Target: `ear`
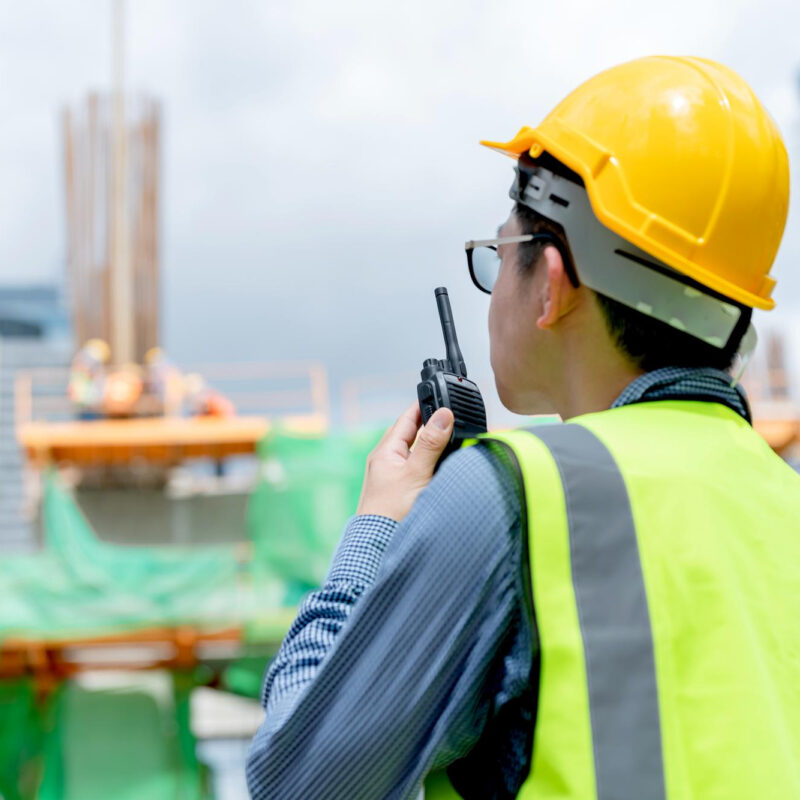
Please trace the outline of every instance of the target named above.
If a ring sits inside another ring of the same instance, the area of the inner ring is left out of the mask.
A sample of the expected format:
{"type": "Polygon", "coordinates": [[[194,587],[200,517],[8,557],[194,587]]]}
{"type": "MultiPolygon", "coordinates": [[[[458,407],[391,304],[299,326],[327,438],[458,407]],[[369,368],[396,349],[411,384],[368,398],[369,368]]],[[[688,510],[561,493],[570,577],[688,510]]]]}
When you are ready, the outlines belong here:
{"type": "Polygon", "coordinates": [[[547,245],[542,253],[543,265],[546,272],[544,286],[543,311],[536,324],[541,329],[548,329],[552,327],[574,307],[576,299],[576,290],[568,276],[559,250],[555,246],[547,245]]]}

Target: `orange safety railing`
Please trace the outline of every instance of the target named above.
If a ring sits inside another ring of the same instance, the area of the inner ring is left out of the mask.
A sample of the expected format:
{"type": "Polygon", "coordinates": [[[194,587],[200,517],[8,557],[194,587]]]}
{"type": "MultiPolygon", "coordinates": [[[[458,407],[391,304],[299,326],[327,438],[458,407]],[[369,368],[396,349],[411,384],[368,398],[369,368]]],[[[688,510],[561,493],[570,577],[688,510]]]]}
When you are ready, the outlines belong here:
{"type": "Polygon", "coordinates": [[[200,457],[223,458],[233,455],[253,452],[257,443],[273,425],[310,432],[325,432],[330,424],[330,406],[327,374],[323,366],[315,362],[284,363],[212,364],[196,367],[191,371],[201,374],[207,384],[230,400],[237,412],[234,417],[167,417],[154,415],[158,408],[157,398],[145,394],[137,403],[135,416],[128,419],[74,420],[75,409],[67,395],[69,369],[34,369],[18,372],[15,385],[15,419],[17,438],[35,465],[67,461],[78,464],[122,464],[136,459],[174,465],[185,458],[200,457]]]}
{"type": "Polygon", "coordinates": [[[800,445],[800,407],[792,395],[791,376],[784,340],[778,333],[772,333],[766,337],[764,343],[760,346],[742,378],[742,384],[747,392],[753,414],[755,428],[767,441],[776,452],[782,455],[788,455],[800,445]]]}
{"type": "MultiPolygon", "coordinates": [[[[356,428],[363,424],[392,423],[416,398],[416,388],[420,378],[417,370],[387,375],[377,375],[355,378],[344,381],[341,386],[341,406],[344,424],[350,428],[356,428]]],[[[521,424],[520,419],[503,407],[496,393],[493,376],[485,376],[471,377],[481,389],[487,413],[487,419],[490,429],[502,429],[521,424]]]]}
{"type": "MultiPolygon", "coordinates": [[[[256,414],[275,419],[309,417],[319,420],[326,427],[330,422],[330,403],[327,372],[319,362],[293,362],[224,364],[214,363],[193,366],[182,372],[200,374],[210,386],[224,394],[240,414],[256,414]]],[[[66,392],[69,380],[70,368],[34,368],[19,371],[16,376],[14,389],[16,425],[34,421],[53,421],[73,418],[74,407],[66,392]]],[[[145,394],[142,398],[145,412],[156,406],[156,398],[145,394]]]]}
{"type": "Polygon", "coordinates": [[[341,391],[342,414],[345,425],[351,429],[367,423],[382,423],[392,421],[414,400],[419,372],[409,372],[388,376],[373,376],[350,379],[342,383],[341,391]]]}

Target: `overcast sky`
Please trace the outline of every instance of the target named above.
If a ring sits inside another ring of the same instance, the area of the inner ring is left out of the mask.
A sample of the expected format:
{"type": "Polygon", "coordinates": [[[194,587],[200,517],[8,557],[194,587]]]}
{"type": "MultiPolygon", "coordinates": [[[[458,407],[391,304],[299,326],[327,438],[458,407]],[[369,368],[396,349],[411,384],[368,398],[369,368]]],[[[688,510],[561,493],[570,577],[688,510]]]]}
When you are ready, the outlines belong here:
{"type": "MultiPolygon", "coordinates": [[[[479,138],[509,138],[522,124],[536,124],[562,96],[596,71],[638,56],[656,53],[703,55],[730,65],[749,81],[781,126],[795,164],[800,163],[798,104],[800,6],[796,0],[673,0],[667,3],[597,2],[310,0],[283,2],[128,0],[126,68],[129,88],[156,96],[163,103],[163,200],[161,211],[164,342],[177,361],[322,358],[336,376],[418,369],[420,360],[442,352],[432,288],[449,286],[463,351],[474,375],[489,375],[485,322],[487,299],[471,287],[464,264],[463,240],[489,236],[507,214],[512,162],[476,145],[479,138]]],[[[0,2],[0,281],[28,282],[53,278],[63,270],[65,245],[59,109],[111,83],[111,0],[0,2]]],[[[775,296],[785,314],[800,307],[800,212],[794,203],[774,273],[779,281],[775,296]]]]}

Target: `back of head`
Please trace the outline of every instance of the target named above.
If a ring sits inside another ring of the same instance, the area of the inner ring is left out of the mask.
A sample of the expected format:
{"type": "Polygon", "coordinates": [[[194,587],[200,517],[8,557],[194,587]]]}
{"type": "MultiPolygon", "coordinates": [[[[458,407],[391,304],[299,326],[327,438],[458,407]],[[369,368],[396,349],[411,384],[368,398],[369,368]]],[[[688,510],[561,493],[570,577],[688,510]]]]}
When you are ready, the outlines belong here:
{"type": "Polygon", "coordinates": [[[524,232],[560,231],[579,281],[596,292],[608,326],[621,348],[644,370],[670,365],[728,367],[748,329],[752,307],[771,309],[774,280],[768,275],[782,237],[788,206],[788,157],[777,127],[746,82],[731,69],[704,59],[684,57],[649,57],[617,66],[590,79],[567,96],[536,128],[523,127],[509,143],[482,142],[518,159],[517,177],[511,191],[524,232]]]}

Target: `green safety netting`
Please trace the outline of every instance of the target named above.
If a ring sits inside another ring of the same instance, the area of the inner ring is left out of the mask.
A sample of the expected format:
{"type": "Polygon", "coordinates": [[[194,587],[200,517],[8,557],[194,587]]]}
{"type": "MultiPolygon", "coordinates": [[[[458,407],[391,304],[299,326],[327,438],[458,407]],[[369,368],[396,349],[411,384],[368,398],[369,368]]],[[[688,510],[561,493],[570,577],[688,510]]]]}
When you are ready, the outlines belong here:
{"type": "MultiPolygon", "coordinates": [[[[355,511],[367,455],[383,431],[375,430],[313,438],[274,431],[260,444],[261,477],[249,501],[246,532],[253,542],[254,559],[243,560],[236,546],[150,547],[109,544],[98,539],[71,495],[52,473],[46,477],[43,504],[45,548],[35,555],[7,556],[0,561],[0,641],[9,636],[60,638],[113,634],[136,629],[187,624],[202,630],[241,625],[246,641],[276,644],[282,639],[300,596],[321,581],[345,520],[355,511]]],[[[0,681],[0,800],[121,798],[135,800],[165,797],[203,797],[188,719],[188,695],[193,683],[186,675],[168,721],[164,710],[134,691],[101,692],[84,690],[68,682],[46,701],[36,697],[30,680],[0,681]],[[98,770],[100,763],[114,768],[98,770]]],[[[266,661],[263,656],[234,662],[223,677],[222,686],[244,695],[257,696],[266,661]]]]}
{"type": "MultiPolygon", "coordinates": [[[[95,535],[72,497],[53,474],[46,476],[43,507],[46,547],[40,554],[8,557],[0,561],[0,637],[11,634],[59,636],[106,633],[145,626],[192,624],[202,627],[242,623],[255,635],[272,624],[269,611],[294,605],[302,594],[320,583],[345,521],[356,509],[366,457],[382,432],[372,431],[316,437],[272,433],[260,444],[261,478],[250,499],[247,516],[247,534],[254,543],[254,560],[243,562],[236,546],[125,546],[103,542],[95,535]]],[[[277,623],[283,626],[285,615],[277,623]]]]}
{"type": "Polygon", "coordinates": [[[198,760],[189,718],[189,696],[197,681],[193,671],[173,672],[168,692],[154,692],[140,685],[121,686],[110,689],[87,688],[69,680],[44,697],[37,697],[32,678],[0,681],[0,798],[7,800],[203,800],[210,799],[208,769],[198,760]]]}
{"type": "Polygon", "coordinates": [[[48,704],[37,702],[32,680],[28,678],[0,681],[0,796],[6,800],[25,800],[34,795],[42,765],[42,749],[47,727],[48,704]]]}
{"type": "MultiPolygon", "coordinates": [[[[253,566],[255,580],[280,580],[286,587],[286,600],[295,604],[305,592],[320,584],[344,524],[357,505],[367,456],[382,435],[383,427],[351,433],[325,436],[306,436],[275,431],[260,443],[261,477],[248,505],[247,528],[255,550],[253,566]]],[[[248,657],[231,664],[223,676],[222,684],[228,691],[251,697],[258,697],[266,663],[264,658],[248,657]]],[[[269,620],[262,617],[246,626],[246,638],[258,641],[268,640],[275,632],[269,630],[269,620]]]]}
{"type": "Polygon", "coordinates": [[[383,428],[322,437],[293,435],[278,432],[265,438],[260,445],[261,479],[250,500],[247,518],[248,532],[255,545],[255,569],[260,578],[286,581],[289,601],[295,602],[307,591],[321,583],[345,521],[356,510],[367,456],[382,434],[383,428]]]}
{"type": "Polygon", "coordinates": [[[237,624],[285,605],[286,587],[276,575],[254,583],[249,564],[240,562],[235,547],[144,547],[112,545],[98,540],[70,495],[52,474],[46,478],[43,508],[46,548],[39,554],[5,558],[0,565],[0,639],[6,635],[47,636],[103,635],[136,628],[183,624],[206,628],[237,624]]]}
{"type": "Polygon", "coordinates": [[[209,795],[202,765],[197,760],[188,720],[188,686],[183,673],[175,676],[172,696],[163,697],[138,687],[108,689],[88,689],[74,683],[66,683],[53,699],[50,713],[54,723],[44,740],[45,766],[37,800],[164,800],[205,800],[209,795]]]}

